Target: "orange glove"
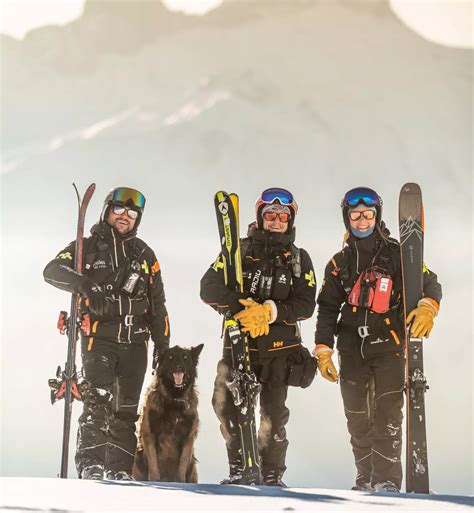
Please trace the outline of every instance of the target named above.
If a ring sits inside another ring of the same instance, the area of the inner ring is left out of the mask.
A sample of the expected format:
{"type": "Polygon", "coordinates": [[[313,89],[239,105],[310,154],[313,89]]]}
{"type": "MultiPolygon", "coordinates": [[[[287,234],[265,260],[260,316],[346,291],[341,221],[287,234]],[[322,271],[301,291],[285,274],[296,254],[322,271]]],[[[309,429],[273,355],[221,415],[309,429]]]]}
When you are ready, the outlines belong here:
{"type": "Polygon", "coordinates": [[[408,326],[412,321],[411,332],[415,337],[424,337],[428,338],[434,324],[434,318],[437,314],[439,307],[435,301],[429,298],[423,298],[418,302],[418,306],[410,312],[406,320],[408,326]]]}
{"type": "Polygon", "coordinates": [[[234,315],[234,318],[242,324],[242,331],[249,332],[252,338],[256,338],[257,336],[268,335],[270,330],[269,326],[272,316],[272,309],[271,305],[266,303],[260,304],[250,299],[242,299],[238,301],[246,308],[234,315]]]}
{"type": "Polygon", "coordinates": [[[322,344],[317,344],[313,352],[313,356],[315,356],[318,362],[318,368],[323,378],[324,378],[331,382],[338,382],[339,377],[336,369],[333,363],[332,358],[333,350],[326,345],[322,344]]]}

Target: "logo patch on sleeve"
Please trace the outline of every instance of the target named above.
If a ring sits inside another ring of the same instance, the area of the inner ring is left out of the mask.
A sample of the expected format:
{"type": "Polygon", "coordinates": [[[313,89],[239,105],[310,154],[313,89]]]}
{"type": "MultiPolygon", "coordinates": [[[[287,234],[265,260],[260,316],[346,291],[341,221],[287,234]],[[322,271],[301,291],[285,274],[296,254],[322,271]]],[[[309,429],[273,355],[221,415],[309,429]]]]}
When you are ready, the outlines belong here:
{"type": "Polygon", "coordinates": [[[313,271],[312,269],[309,273],[305,274],[305,279],[308,280],[308,286],[310,287],[314,287],[316,283],[315,278],[315,276],[313,271]]]}

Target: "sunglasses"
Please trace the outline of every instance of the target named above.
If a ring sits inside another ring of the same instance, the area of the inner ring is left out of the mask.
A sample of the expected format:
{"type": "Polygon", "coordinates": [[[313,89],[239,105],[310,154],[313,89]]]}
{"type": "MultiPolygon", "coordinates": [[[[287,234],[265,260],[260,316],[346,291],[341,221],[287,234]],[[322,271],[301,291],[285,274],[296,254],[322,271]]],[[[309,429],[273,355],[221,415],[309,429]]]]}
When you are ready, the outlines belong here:
{"type": "Polygon", "coordinates": [[[263,219],[267,221],[274,221],[278,218],[280,222],[285,223],[286,223],[290,220],[291,216],[287,213],[280,213],[274,212],[268,211],[270,212],[265,212],[263,215],[263,219]]]}
{"type": "Polygon", "coordinates": [[[342,207],[347,206],[354,207],[362,203],[369,207],[376,206],[382,206],[382,201],[376,192],[369,188],[363,187],[359,187],[351,190],[346,193],[342,201],[342,207]]]}
{"type": "Polygon", "coordinates": [[[131,188],[123,187],[119,187],[114,190],[111,202],[122,203],[126,204],[128,203],[136,207],[137,209],[142,210],[145,205],[145,198],[142,193],[137,190],[131,188]]]}
{"type": "Polygon", "coordinates": [[[371,220],[375,218],[376,214],[374,211],[370,210],[366,210],[362,211],[354,211],[349,214],[349,217],[351,221],[356,221],[360,220],[362,216],[367,220],[371,220]]]}
{"type": "Polygon", "coordinates": [[[127,212],[127,216],[132,220],[136,220],[139,214],[139,212],[135,210],[127,208],[123,206],[117,205],[113,205],[111,208],[113,213],[116,215],[121,215],[127,212]]]}

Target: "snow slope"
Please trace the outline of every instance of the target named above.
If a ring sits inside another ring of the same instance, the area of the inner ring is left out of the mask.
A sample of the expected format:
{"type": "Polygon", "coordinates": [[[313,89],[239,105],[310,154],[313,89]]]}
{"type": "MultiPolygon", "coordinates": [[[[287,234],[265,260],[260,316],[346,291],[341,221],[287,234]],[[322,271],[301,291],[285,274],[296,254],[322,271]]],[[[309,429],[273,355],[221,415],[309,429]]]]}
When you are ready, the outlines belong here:
{"type": "Polygon", "coordinates": [[[0,483],[2,494],[2,511],[59,511],[63,513],[91,513],[99,511],[161,511],[204,511],[208,512],[227,511],[338,511],[391,512],[430,511],[453,512],[471,511],[473,503],[473,497],[449,495],[419,495],[357,492],[311,488],[289,488],[285,489],[266,487],[227,486],[212,484],[189,484],[67,480],[39,478],[1,478],[0,483]]]}

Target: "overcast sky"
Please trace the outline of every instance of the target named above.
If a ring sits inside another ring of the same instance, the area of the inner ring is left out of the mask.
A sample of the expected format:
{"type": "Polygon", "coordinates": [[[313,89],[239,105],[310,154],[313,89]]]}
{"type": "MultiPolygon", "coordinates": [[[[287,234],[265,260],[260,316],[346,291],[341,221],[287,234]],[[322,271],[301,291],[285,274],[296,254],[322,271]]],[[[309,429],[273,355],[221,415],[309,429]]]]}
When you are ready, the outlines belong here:
{"type": "MultiPolygon", "coordinates": [[[[450,46],[459,47],[473,47],[472,22],[472,0],[391,0],[390,3],[394,11],[410,28],[431,41],[450,46]]],[[[47,24],[63,24],[79,16],[82,11],[84,0],[1,0],[0,32],[19,38],[23,38],[27,31],[33,28],[47,24]]],[[[193,14],[203,14],[209,10],[220,5],[221,0],[161,0],[170,10],[180,10],[193,14]]]]}

